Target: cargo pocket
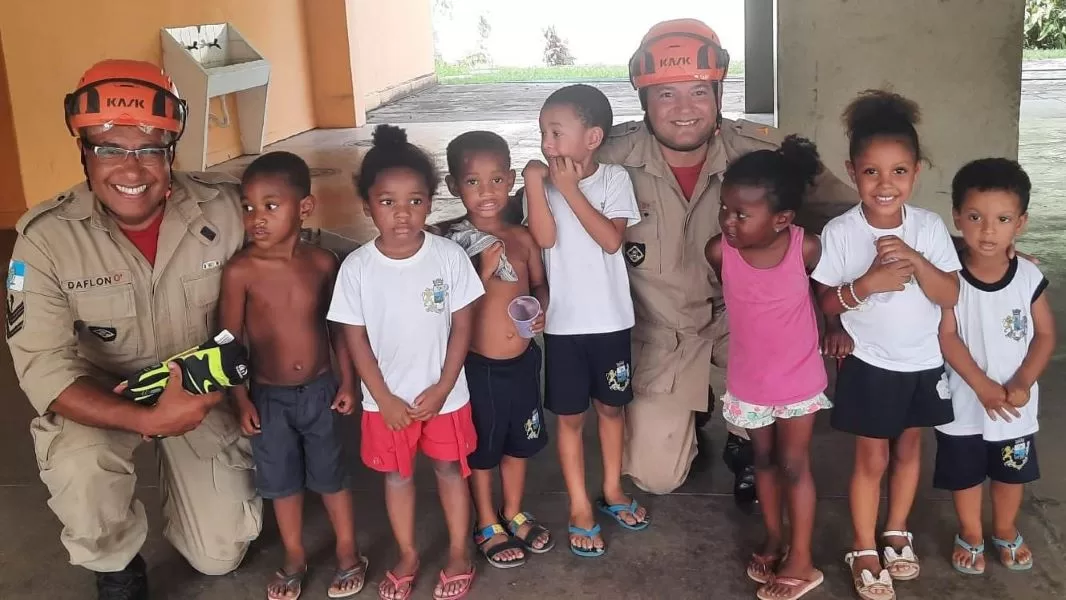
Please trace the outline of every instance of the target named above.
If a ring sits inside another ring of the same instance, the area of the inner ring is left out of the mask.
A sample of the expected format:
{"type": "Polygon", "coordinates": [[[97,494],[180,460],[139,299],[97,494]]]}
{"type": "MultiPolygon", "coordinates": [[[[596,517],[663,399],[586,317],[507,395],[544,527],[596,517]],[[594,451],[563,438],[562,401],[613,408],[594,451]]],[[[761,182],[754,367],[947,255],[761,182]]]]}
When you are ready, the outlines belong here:
{"type": "Polygon", "coordinates": [[[221,497],[235,501],[248,501],[256,496],[254,481],[254,463],[250,441],[242,436],[236,416],[220,406],[210,411],[198,428],[185,434],[184,438],[198,459],[212,462],[211,470],[214,489],[221,497]]]}
{"type": "Polygon", "coordinates": [[[140,355],[141,343],[133,283],[93,291],[79,292],[73,295],[72,302],[76,315],[75,326],[80,342],[79,351],[85,354],[89,361],[104,366],[120,366],[132,361],[140,355]]]}
{"type": "Polygon", "coordinates": [[[30,431],[33,442],[35,454],[39,470],[44,471],[48,470],[51,466],[55,442],[63,431],[65,418],[53,413],[49,413],[45,415],[34,419],[31,423],[30,431]]]}
{"type": "Polygon", "coordinates": [[[216,271],[209,274],[192,278],[183,279],[182,283],[185,297],[186,313],[186,320],[190,339],[188,345],[200,344],[216,333],[217,317],[221,280],[221,272],[216,271]]]}
{"type": "Polygon", "coordinates": [[[671,394],[674,390],[680,363],[677,351],[679,346],[677,336],[674,332],[663,329],[652,329],[636,327],[633,330],[633,383],[634,391],[639,394],[671,394]]]}

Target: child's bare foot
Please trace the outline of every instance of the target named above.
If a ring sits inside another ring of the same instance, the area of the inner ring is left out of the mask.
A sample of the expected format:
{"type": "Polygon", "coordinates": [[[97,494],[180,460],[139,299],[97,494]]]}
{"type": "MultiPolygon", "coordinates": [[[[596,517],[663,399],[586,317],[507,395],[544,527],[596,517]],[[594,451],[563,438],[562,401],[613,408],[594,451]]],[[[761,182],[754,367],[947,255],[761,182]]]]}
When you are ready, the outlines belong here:
{"type": "Polygon", "coordinates": [[[524,564],[525,555],[520,541],[511,539],[502,525],[498,523],[492,523],[477,532],[474,537],[475,544],[480,552],[491,565],[500,568],[508,568],[524,564]]]}
{"type": "Polygon", "coordinates": [[[396,566],[386,572],[386,578],[379,584],[379,595],[382,600],[401,600],[409,595],[419,567],[419,561],[416,550],[402,551],[400,559],[396,566]]]}
{"type": "Polygon", "coordinates": [[[339,566],[328,590],[328,597],[333,598],[345,598],[358,594],[362,589],[365,583],[368,562],[366,558],[361,556],[357,558],[351,557],[338,561],[339,566]]]}
{"type": "Polygon", "coordinates": [[[981,535],[972,536],[968,535],[957,535],[955,541],[952,557],[952,563],[955,570],[965,574],[983,574],[986,567],[984,552],[984,543],[981,535]]]}
{"type": "Polygon", "coordinates": [[[453,551],[449,557],[449,561],[440,574],[440,579],[434,590],[434,600],[446,600],[464,596],[473,584],[474,566],[465,551],[458,553],[453,551]]]}
{"type": "Polygon", "coordinates": [[[600,511],[610,515],[619,523],[631,529],[644,528],[648,523],[648,514],[646,508],[640,505],[634,500],[628,497],[620,490],[609,492],[605,491],[603,497],[598,502],[598,507],[600,511]]]}
{"type": "Polygon", "coordinates": [[[780,539],[772,538],[768,538],[764,544],[760,553],[753,554],[749,562],[747,569],[747,574],[749,578],[758,583],[766,583],[777,569],[779,565],[787,554],[787,551],[782,551],[780,539]]]}
{"type": "Polygon", "coordinates": [[[601,554],[605,551],[605,544],[603,539],[599,532],[598,527],[592,514],[591,509],[587,509],[570,515],[570,524],[572,528],[577,528],[592,535],[587,535],[583,533],[576,532],[571,529],[570,536],[570,544],[573,549],[585,552],[593,552],[601,554]]]}
{"type": "Polygon", "coordinates": [[[268,585],[267,590],[269,600],[290,600],[297,597],[301,594],[302,580],[306,573],[306,564],[290,564],[287,560],[284,567],[275,572],[274,577],[268,585]]]}
{"type": "Polygon", "coordinates": [[[758,592],[759,600],[784,600],[798,597],[801,593],[805,593],[822,583],[825,576],[808,561],[804,565],[785,557],[776,573],[771,574],[769,580],[758,592]]]}
{"type": "Polygon", "coordinates": [[[512,536],[520,541],[533,552],[539,554],[551,550],[554,544],[550,531],[538,523],[531,513],[521,511],[510,517],[501,512],[498,516],[505,523],[512,536]]]}
{"type": "Polygon", "coordinates": [[[892,579],[888,571],[882,568],[879,555],[875,549],[853,551],[846,556],[845,560],[849,565],[852,572],[853,582],[857,593],[865,600],[887,600],[895,598],[893,583],[892,579]]]}

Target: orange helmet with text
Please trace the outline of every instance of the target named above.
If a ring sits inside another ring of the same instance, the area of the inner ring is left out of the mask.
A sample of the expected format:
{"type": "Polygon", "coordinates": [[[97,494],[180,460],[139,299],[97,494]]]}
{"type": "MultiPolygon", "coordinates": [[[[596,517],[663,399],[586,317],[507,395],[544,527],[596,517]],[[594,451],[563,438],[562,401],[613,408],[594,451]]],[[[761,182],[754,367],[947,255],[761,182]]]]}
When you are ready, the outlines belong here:
{"type": "Polygon", "coordinates": [[[110,126],[126,125],[140,127],[145,130],[160,129],[174,134],[173,142],[181,137],[186,123],[187,105],[181,98],[171,78],[159,67],[149,62],[119,59],[109,59],[94,64],[82,76],[75,91],[66,96],[64,102],[65,122],[73,136],[82,128],[101,125],[110,126]]]}
{"type": "Polygon", "coordinates": [[[629,63],[630,81],[635,89],[640,90],[656,85],[692,81],[706,81],[718,83],[725,79],[729,64],[728,52],[721,46],[718,36],[709,26],[696,19],[677,19],[658,23],[647,32],[629,63]]]}

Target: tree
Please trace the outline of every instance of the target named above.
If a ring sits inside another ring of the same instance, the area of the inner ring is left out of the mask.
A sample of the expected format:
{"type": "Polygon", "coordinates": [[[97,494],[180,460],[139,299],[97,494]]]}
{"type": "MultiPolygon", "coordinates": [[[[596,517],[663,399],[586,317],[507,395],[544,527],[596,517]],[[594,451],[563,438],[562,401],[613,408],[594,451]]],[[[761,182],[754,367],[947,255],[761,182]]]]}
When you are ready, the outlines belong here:
{"type": "Polygon", "coordinates": [[[559,36],[555,29],[554,24],[543,31],[545,42],[545,47],[543,56],[545,64],[549,66],[558,66],[571,65],[575,64],[575,58],[570,52],[568,46],[568,42],[563,38],[559,36]]]}
{"type": "Polygon", "coordinates": [[[1045,49],[1059,49],[1066,48],[1066,0],[1027,0],[1025,9],[1024,30],[1024,43],[1026,48],[1045,49]]]}

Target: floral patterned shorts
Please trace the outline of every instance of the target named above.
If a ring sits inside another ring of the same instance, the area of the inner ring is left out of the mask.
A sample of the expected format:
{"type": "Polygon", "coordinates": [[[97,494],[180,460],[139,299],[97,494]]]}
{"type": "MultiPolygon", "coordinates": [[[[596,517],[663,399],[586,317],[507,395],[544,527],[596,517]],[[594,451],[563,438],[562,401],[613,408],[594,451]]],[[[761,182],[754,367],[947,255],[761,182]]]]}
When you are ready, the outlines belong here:
{"type": "Polygon", "coordinates": [[[734,397],[727,391],[722,398],[722,408],[724,419],[734,426],[746,429],[758,429],[772,424],[778,419],[787,419],[800,417],[815,413],[820,410],[831,408],[832,404],[825,394],[821,393],[810,399],[782,406],[764,406],[747,403],[734,397]]]}

